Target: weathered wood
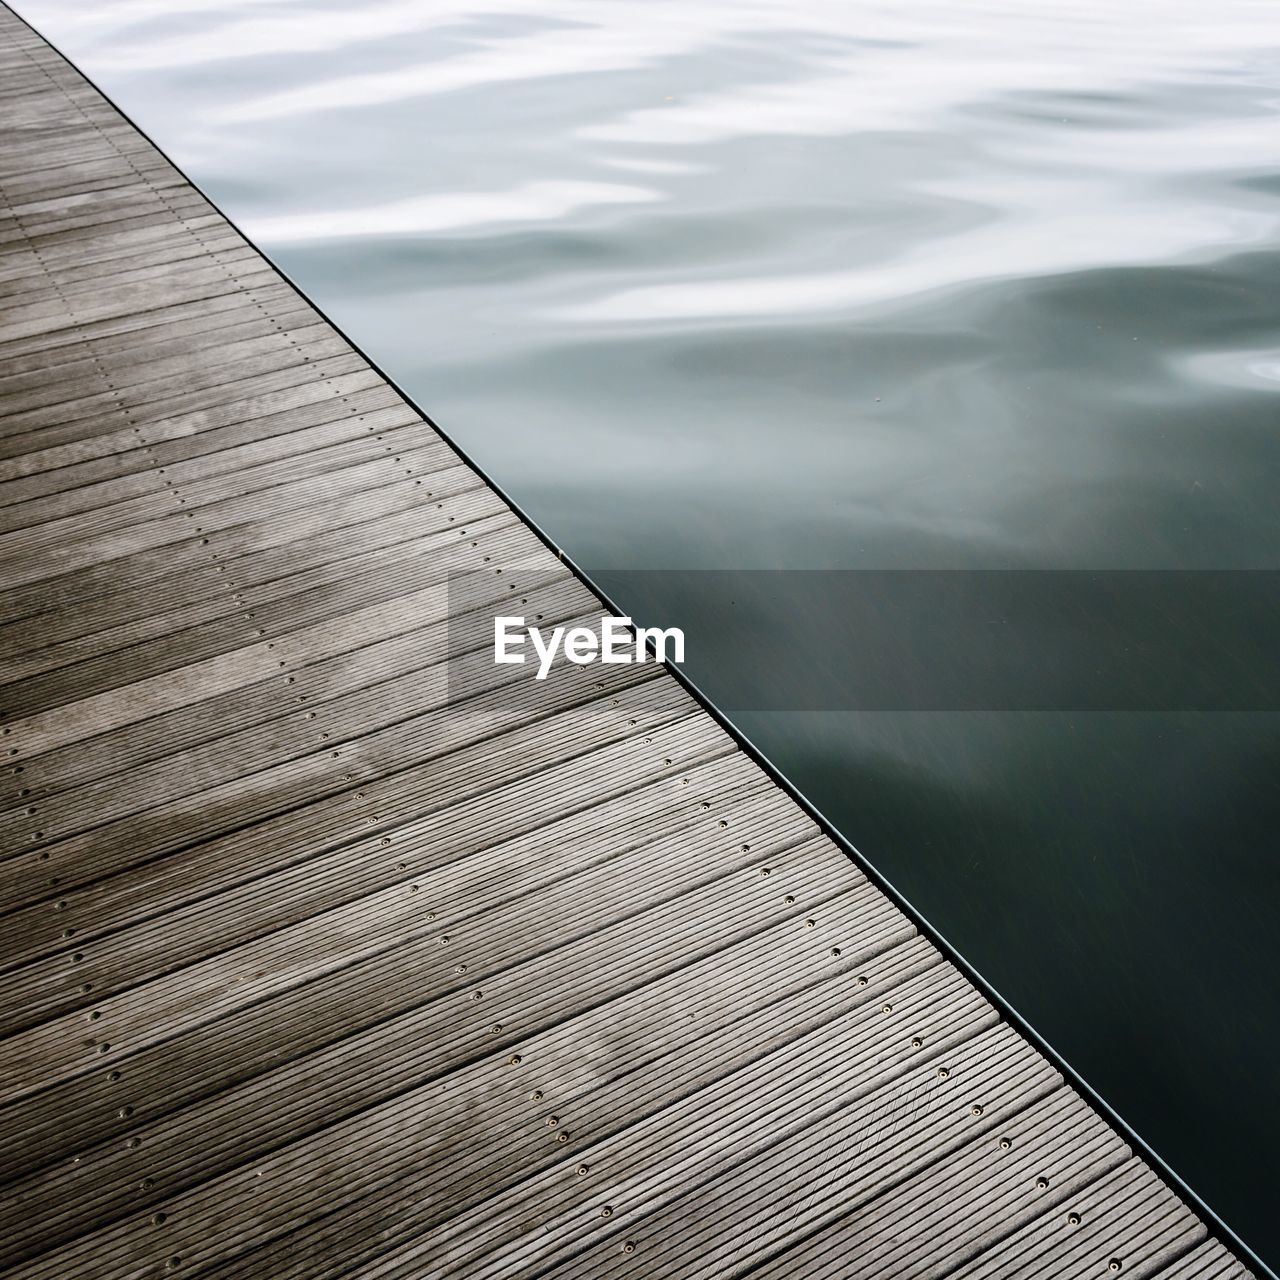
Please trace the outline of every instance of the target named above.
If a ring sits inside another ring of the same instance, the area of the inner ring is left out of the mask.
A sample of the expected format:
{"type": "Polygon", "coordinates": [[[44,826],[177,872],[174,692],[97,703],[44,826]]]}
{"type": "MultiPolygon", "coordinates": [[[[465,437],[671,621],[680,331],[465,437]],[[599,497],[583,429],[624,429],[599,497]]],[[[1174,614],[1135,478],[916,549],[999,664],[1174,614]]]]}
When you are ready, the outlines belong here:
{"type": "Polygon", "coordinates": [[[492,660],[492,617],[514,606],[544,624],[598,625],[602,604],[438,434],[96,90],[7,9],[0,8],[0,574],[0,1134],[0,1262],[13,1277],[463,1277],[661,1277],[1100,1276],[1211,1280],[1248,1274],[1075,1091],[676,680],[653,666],[555,667],[546,682],[492,660]]]}

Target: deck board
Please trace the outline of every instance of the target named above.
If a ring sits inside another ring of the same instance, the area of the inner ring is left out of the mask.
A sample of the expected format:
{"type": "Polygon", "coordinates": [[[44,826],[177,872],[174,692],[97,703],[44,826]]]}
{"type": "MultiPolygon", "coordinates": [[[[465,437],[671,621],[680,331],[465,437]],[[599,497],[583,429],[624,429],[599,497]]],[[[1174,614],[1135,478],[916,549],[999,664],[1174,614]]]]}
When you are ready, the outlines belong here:
{"type": "Polygon", "coordinates": [[[1116,1132],[674,677],[657,667],[556,667],[545,683],[491,661],[492,617],[515,601],[545,624],[598,624],[603,605],[454,449],[74,68],[0,5],[0,576],[0,1133],[0,1266],[13,1278],[230,1277],[638,1277],[1108,1276],[1209,1280],[1249,1274],[1116,1132]]]}

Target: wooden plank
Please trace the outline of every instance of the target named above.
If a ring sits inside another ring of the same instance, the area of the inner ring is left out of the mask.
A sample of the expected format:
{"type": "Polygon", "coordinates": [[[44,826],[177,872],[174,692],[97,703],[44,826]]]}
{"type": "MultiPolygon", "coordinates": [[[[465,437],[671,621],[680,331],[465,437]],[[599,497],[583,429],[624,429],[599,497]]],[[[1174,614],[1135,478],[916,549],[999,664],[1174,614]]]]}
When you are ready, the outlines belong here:
{"type": "MultiPolygon", "coordinates": [[[[117,1122],[137,1114],[152,1119],[197,1098],[215,1094],[224,1084],[231,1048],[241,1079],[270,1069],[278,1040],[270,1025],[281,1017],[297,1021],[296,1033],[318,1046],[343,1037],[344,1032],[379,1020],[367,1009],[348,1006],[355,1019],[349,1027],[309,1022],[297,1016],[303,1009],[279,999],[243,1013],[232,1035],[227,1023],[215,1021],[176,1040],[169,1040],[132,1058],[129,1065],[130,1094],[148,1100],[127,1117],[105,1117],[100,1109],[82,1113],[68,1107],[57,1086],[26,1106],[27,1121],[40,1130],[15,1136],[14,1167],[53,1161],[122,1128],[117,1122]],[[167,1075],[180,1075],[173,1093],[154,1086],[167,1075]],[[177,1056],[190,1065],[199,1064],[194,1073],[173,1071],[177,1056]]],[[[701,800],[722,792],[732,795],[742,768],[731,756],[689,766],[689,784],[672,775],[539,827],[505,845],[500,842],[461,869],[458,886],[490,880],[495,893],[502,891],[501,855],[519,851],[524,866],[535,867],[546,860],[531,857],[535,852],[582,840],[633,817],[657,838],[699,816],[701,800]],[[725,779],[725,768],[732,768],[735,777],[725,779]]],[[[435,908],[442,929],[452,929],[467,915],[446,902],[435,908]]],[[[724,970],[731,962],[731,951],[721,951],[709,959],[702,972],[724,970]]],[[[688,969],[678,970],[672,980],[692,992],[688,969]]],[[[752,962],[773,963],[756,948],[751,949],[752,962]]],[[[752,994],[755,1000],[773,999],[763,987],[752,994]]],[[[405,1008],[412,1007],[412,988],[404,987],[405,1008]]],[[[359,990],[355,976],[340,980],[359,990]]],[[[732,959],[735,973],[748,962],[732,959]]],[[[710,991],[720,984],[709,980],[702,985],[710,991]]],[[[295,1046],[301,1055],[307,1045],[301,1040],[295,1046]]],[[[643,838],[639,832],[627,836],[632,840],[643,838]]]]}
{"type": "Polygon", "coordinates": [[[287,388],[293,388],[362,370],[363,362],[353,354],[338,353],[324,356],[308,354],[301,356],[284,355],[258,361],[258,368],[249,371],[230,369],[207,371],[199,390],[181,390],[178,383],[171,384],[169,396],[136,406],[123,404],[123,393],[100,395],[78,402],[79,416],[72,416],[65,406],[54,412],[32,415],[44,421],[25,425],[8,436],[0,429],[0,455],[12,455],[82,441],[97,435],[129,428],[141,442],[147,439],[146,432],[173,416],[214,408],[231,400],[247,399],[287,388]]]}
{"type": "MultiPolygon", "coordinates": [[[[433,477],[430,503],[392,506],[389,513],[380,510],[361,524],[331,527],[328,536],[236,554],[227,549],[224,562],[233,569],[234,588],[211,595],[208,579],[212,565],[202,575],[170,574],[136,588],[78,599],[76,610],[46,611],[0,625],[0,653],[6,654],[4,683],[17,678],[19,670],[44,670],[179,628],[189,619],[232,611],[235,602],[256,600],[256,591],[271,582],[368,555],[396,554],[392,549],[438,533],[452,537],[478,536],[487,526],[479,525],[506,510],[505,505],[458,466],[433,477]],[[139,607],[149,594],[153,613],[147,614],[139,607]],[[449,474],[459,483],[453,489],[444,481],[449,474]],[[174,614],[193,610],[179,621],[174,614]]],[[[222,535],[211,532],[206,543],[202,537],[195,546],[223,546],[222,535]]],[[[233,526],[226,539],[246,537],[246,526],[233,526]]]]}
{"type": "Polygon", "coordinates": [[[0,297],[0,751],[0,1262],[13,1277],[297,1277],[770,1277],[1098,1275],[1114,1258],[1124,1274],[1202,1280],[1249,1275],[1117,1135],[681,686],[654,666],[555,666],[545,681],[492,661],[493,615],[517,606],[540,623],[600,626],[601,603],[454,450],[115,109],[10,11],[0,6],[0,297]]]}
{"type": "MultiPolygon", "coordinates": [[[[375,519],[423,506],[423,498],[443,509],[451,497],[481,487],[472,470],[460,465],[433,475],[429,480],[414,478],[369,489],[358,489],[346,497],[293,511],[288,522],[252,518],[252,514],[236,510],[222,528],[209,528],[196,521],[196,512],[189,512],[192,534],[184,540],[164,542],[144,551],[128,552],[106,563],[95,563],[14,589],[0,599],[0,617],[14,619],[30,617],[129,588],[180,576],[194,568],[216,572],[212,550],[218,550],[224,570],[237,571],[242,560],[274,548],[285,548],[302,560],[308,559],[310,539],[343,535],[365,517],[375,519]]],[[[234,589],[238,580],[228,579],[228,589],[234,589]]]]}
{"type": "Polygon", "coordinates": [[[1025,1110],[999,1129],[999,1138],[988,1133],[958,1149],[953,1159],[930,1164],[857,1213],[841,1203],[838,1216],[778,1253],[756,1273],[766,1280],[801,1274],[819,1279],[873,1280],[884,1275],[928,1275],[936,1272],[931,1261],[942,1251],[954,1266],[993,1247],[1025,1223],[1055,1210],[1068,1220],[1074,1195],[1131,1157],[1125,1144],[1067,1090],[1058,1090],[1044,1106],[1025,1110]]]}
{"type": "Polygon", "coordinates": [[[309,382],[200,410],[179,413],[149,425],[144,432],[128,427],[31,453],[0,463],[1,486],[6,501],[21,501],[46,492],[60,491],[215,451],[237,442],[290,433],[293,422],[304,427],[348,411],[358,413],[366,407],[387,408],[401,402],[367,367],[348,374],[333,375],[319,383],[309,382]],[[22,486],[21,479],[40,477],[32,486],[22,486]],[[334,398],[333,408],[321,403],[334,398]]]}
{"type": "Polygon", "coordinates": [[[1160,1280],[1238,1280],[1248,1274],[1243,1265],[1235,1259],[1216,1240],[1208,1240],[1182,1258],[1156,1273],[1160,1280]]]}

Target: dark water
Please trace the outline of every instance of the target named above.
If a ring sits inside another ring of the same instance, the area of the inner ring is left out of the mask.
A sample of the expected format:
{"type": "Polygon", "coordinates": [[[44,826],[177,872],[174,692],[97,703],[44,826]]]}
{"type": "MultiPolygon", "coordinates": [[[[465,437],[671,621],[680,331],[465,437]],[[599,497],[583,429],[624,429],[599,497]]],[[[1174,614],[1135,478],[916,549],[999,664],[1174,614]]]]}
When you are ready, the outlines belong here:
{"type": "MultiPolygon", "coordinates": [[[[914,5],[778,0],[385,0],[368,4],[21,0],[19,8],[88,69],[573,555],[624,593],[632,569],[1280,569],[1280,15],[1273,2],[926,0],[914,5]]],[[[1275,1264],[1280,1034],[1280,715],[1167,706],[1159,710],[739,711],[737,722],[1217,1210],[1275,1264]]],[[[839,653],[803,669],[806,708],[841,705],[839,653]]],[[[690,659],[700,679],[728,669],[738,641],[724,629],[690,659]]],[[[820,619],[794,608],[771,623],[802,628],[820,619]]]]}

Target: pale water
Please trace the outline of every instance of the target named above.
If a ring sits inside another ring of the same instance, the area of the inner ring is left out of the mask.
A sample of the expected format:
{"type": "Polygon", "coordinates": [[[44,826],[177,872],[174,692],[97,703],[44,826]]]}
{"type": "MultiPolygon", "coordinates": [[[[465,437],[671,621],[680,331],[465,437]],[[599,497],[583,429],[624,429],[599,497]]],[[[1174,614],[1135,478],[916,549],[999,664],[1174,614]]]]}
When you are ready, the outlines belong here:
{"type": "MultiPolygon", "coordinates": [[[[876,4],[837,0],[376,0],[370,3],[19,0],[18,8],[75,59],[574,556],[626,600],[632,569],[1280,568],[1280,14],[1272,1],[1014,0],[876,4]]],[[[1275,1201],[1280,1041],[1280,716],[1273,711],[1015,711],[737,712],[739,724],[1189,1182],[1261,1252],[1280,1259],[1275,1201]]],[[[803,668],[806,707],[838,706],[839,658],[803,668]]],[[[741,638],[722,628],[689,664],[695,677],[730,669],[741,638]]],[[[803,615],[779,612],[773,627],[804,626],[803,615]]]]}

